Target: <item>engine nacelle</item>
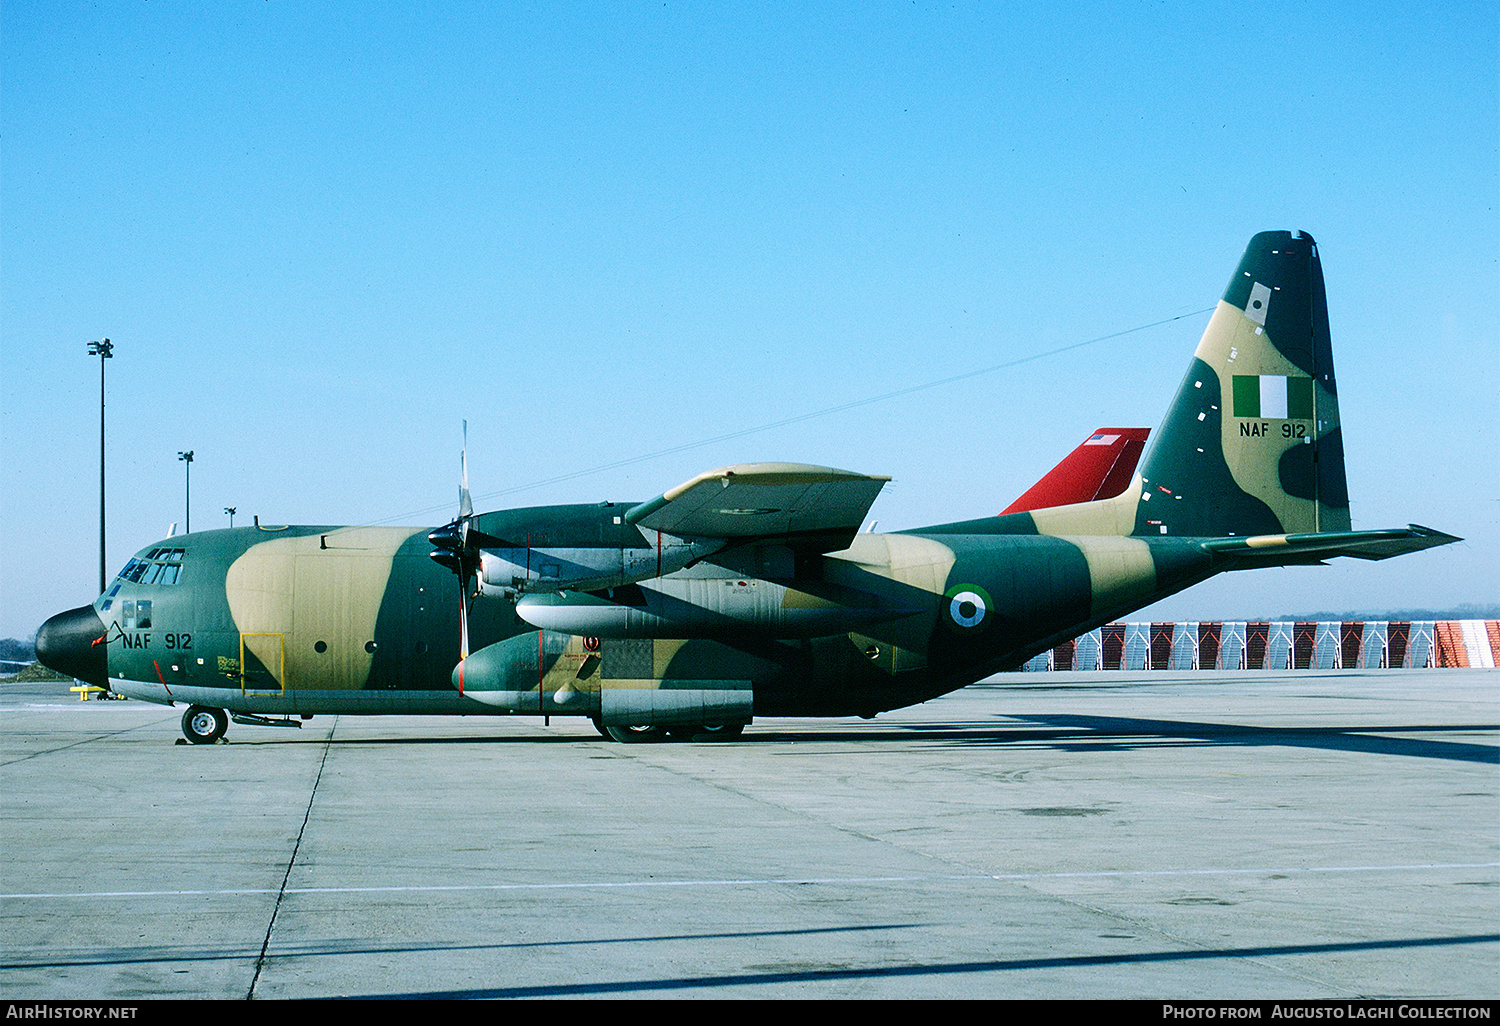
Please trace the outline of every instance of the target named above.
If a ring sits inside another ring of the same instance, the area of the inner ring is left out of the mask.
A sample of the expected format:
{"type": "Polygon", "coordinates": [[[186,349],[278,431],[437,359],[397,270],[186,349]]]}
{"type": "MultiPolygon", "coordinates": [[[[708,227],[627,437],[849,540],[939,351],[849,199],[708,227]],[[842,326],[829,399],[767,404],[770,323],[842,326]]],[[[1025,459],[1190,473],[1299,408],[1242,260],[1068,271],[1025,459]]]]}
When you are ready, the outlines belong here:
{"type": "MultiPolygon", "coordinates": [[[[688,679],[658,675],[656,646],[664,646],[664,660],[678,649],[665,642],[588,638],[549,631],[521,634],[478,650],[453,669],[452,684],[467,698],[507,713],[592,716],[604,725],[641,726],[694,726],[748,723],[752,719],[754,690],[750,672],[742,679],[688,679]]],[[[740,670],[753,671],[755,660],[739,663],[740,670]]]]}
{"type": "Polygon", "coordinates": [[[771,581],[749,578],[712,578],[704,579],[651,580],[648,584],[616,589],[612,597],[580,592],[523,596],[517,603],[517,614],[531,624],[551,630],[607,638],[707,638],[756,636],[770,638],[809,638],[843,633],[925,611],[891,602],[855,589],[823,587],[817,596],[771,581]]]}
{"type": "Polygon", "coordinates": [[[540,547],[483,548],[480,552],[479,582],[482,593],[493,596],[525,592],[551,593],[565,589],[587,591],[615,587],[675,572],[725,547],[723,539],[685,539],[647,529],[640,529],[648,544],[643,546],[585,547],[546,546],[540,547]]]}

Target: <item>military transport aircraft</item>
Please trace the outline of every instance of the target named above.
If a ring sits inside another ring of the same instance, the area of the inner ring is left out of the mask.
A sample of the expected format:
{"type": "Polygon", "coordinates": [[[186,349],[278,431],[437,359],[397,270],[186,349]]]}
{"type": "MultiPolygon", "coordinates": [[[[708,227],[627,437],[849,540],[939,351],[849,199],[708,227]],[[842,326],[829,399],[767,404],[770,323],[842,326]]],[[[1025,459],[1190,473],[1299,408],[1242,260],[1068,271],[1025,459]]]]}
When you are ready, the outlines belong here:
{"type": "Polygon", "coordinates": [[[1323,278],[1316,243],[1304,232],[1267,232],[1254,236],[1219,303],[1143,464],[1111,498],[1110,470],[1140,454],[1122,452],[1089,472],[1057,470],[1067,506],[1034,496],[1023,511],[886,534],[858,531],[887,478],[802,464],[756,463],[711,470],[644,502],[534,507],[473,514],[465,472],[458,517],[440,528],[261,526],[172,536],[140,551],[96,602],[49,618],[36,637],[44,664],[135,699],[187,706],[182,730],[193,743],[212,743],[236,722],[286,726],[321,712],[583,715],[616,741],[739,734],[754,716],[869,716],[950,692],[1223,571],[1320,562],[1332,556],[1382,559],[1459,540],[1423,526],[1352,532],[1323,278]]]}

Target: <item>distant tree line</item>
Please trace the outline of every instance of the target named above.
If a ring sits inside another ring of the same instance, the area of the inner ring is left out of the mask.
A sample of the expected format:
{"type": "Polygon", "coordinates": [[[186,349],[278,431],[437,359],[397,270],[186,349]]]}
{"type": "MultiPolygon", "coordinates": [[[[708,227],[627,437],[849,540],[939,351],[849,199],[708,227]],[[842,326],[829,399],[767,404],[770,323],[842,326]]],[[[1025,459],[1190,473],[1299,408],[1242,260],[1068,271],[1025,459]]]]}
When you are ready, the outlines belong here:
{"type": "Polygon", "coordinates": [[[1500,620],[1500,606],[1472,603],[1441,609],[1412,609],[1344,611],[1340,612],[1326,611],[1284,614],[1271,620],[1311,622],[1361,621],[1366,622],[1405,621],[1500,620]]]}
{"type": "MultiPolygon", "coordinates": [[[[0,660],[5,660],[9,663],[34,661],[36,657],[33,641],[11,638],[0,639],[0,660]]],[[[2,670],[4,664],[0,664],[2,670]]]]}

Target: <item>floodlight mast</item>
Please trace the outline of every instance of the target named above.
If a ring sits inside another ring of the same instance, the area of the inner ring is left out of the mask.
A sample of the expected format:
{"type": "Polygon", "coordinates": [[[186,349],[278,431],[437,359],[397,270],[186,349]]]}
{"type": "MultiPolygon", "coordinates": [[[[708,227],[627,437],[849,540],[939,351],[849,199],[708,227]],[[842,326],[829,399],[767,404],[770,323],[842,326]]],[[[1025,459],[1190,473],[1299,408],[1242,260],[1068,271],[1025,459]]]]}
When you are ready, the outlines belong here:
{"type": "Polygon", "coordinates": [[[178,458],[185,463],[186,480],[185,485],[185,533],[191,533],[190,506],[190,468],[194,458],[194,454],[192,450],[178,452],[178,458]]]}
{"type": "Polygon", "coordinates": [[[106,338],[99,341],[88,341],[88,355],[100,357],[100,514],[99,537],[99,592],[103,594],[107,582],[106,557],[105,456],[105,360],[112,358],[112,342],[106,338]]]}

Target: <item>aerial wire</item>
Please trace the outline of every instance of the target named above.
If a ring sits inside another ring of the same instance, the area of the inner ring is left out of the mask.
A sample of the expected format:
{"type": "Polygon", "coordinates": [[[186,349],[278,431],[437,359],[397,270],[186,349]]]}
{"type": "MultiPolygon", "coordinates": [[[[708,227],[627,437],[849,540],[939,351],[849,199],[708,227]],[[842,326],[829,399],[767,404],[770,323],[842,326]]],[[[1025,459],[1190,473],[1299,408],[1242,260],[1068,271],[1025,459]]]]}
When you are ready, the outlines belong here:
{"type": "MultiPolygon", "coordinates": [[[[1131,334],[1212,312],[1216,307],[1208,307],[1043,351],[985,367],[765,423],[580,470],[574,471],[478,495],[479,500],[489,500],[649,461],[686,451],[792,425],[1009,369],[1131,334]]],[[[366,526],[389,523],[445,510],[446,506],[438,505],[366,522],[366,526]]]]}

